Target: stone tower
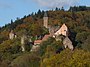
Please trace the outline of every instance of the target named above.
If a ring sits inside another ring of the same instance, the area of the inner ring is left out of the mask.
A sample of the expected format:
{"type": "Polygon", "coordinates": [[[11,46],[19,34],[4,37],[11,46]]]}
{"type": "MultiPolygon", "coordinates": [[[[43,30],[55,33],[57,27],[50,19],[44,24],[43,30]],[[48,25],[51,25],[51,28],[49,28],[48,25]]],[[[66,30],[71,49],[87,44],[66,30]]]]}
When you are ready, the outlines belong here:
{"type": "Polygon", "coordinates": [[[47,12],[44,13],[43,22],[43,26],[46,28],[48,28],[48,19],[47,12]]]}

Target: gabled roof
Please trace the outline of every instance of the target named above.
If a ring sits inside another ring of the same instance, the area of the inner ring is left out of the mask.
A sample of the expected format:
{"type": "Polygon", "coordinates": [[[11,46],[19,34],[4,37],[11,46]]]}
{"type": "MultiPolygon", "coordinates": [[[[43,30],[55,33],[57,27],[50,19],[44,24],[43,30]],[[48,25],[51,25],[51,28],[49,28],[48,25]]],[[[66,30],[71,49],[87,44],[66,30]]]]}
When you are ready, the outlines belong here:
{"type": "Polygon", "coordinates": [[[43,41],[47,40],[50,36],[51,35],[45,35],[42,40],[43,41]]]}
{"type": "Polygon", "coordinates": [[[67,28],[66,24],[64,23],[61,27],[61,28],[65,28],[66,27],[67,28]]]}
{"type": "Polygon", "coordinates": [[[44,41],[48,39],[50,36],[51,35],[45,35],[42,40],[35,40],[34,42],[34,46],[36,44],[40,44],[44,41]]]}
{"type": "Polygon", "coordinates": [[[63,35],[65,30],[67,32],[68,32],[68,28],[64,23],[55,33],[55,35],[60,34],[62,34],[63,35]]]}

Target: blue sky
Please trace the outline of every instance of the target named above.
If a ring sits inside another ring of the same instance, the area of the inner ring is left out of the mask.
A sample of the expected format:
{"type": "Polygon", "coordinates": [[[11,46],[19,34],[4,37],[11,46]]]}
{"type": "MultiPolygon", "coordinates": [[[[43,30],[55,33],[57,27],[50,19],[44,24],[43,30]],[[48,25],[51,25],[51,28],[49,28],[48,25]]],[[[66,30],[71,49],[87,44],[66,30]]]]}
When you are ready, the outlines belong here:
{"type": "Polygon", "coordinates": [[[68,8],[70,6],[78,5],[76,6],[81,5],[83,5],[90,6],[90,0],[52,0],[54,1],[50,0],[0,0],[0,26],[2,26],[8,23],[10,23],[11,19],[15,20],[18,16],[19,18],[24,17],[22,16],[27,15],[33,12],[37,12],[38,10],[39,9],[44,10],[51,9],[56,7],[60,7],[65,6],[63,7],[68,8]]]}

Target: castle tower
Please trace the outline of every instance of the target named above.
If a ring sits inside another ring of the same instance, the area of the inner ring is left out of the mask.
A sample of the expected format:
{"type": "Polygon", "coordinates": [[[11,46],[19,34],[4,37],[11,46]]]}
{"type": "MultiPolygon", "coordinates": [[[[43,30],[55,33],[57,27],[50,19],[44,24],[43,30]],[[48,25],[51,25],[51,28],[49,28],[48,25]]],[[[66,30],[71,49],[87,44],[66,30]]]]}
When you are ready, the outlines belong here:
{"type": "Polygon", "coordinates": [[[44,13],[43,22],[43,26],[46,28],[48,28],[48,19],[47,12],[44,13]]]}

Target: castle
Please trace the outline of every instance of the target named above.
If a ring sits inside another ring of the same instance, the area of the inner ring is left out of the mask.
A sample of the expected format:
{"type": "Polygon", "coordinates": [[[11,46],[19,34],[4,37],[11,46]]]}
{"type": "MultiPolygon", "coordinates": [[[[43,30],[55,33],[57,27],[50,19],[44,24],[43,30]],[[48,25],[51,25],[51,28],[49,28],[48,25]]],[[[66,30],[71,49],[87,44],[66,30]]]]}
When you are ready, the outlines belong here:
{"type": "MultiPolygon", "coordinates": [[[[46,11],[43,18],[43,26],[48,29],[49,29],[49,35],[45,35],[42,39],[43,40],[35,40],[34,44],[37,45],[35,44],[40,44],[44,41],[48,39],[49,37],[53,37],[57,40],[57,37],[60,35],[62,35],[66,37],[61,41],[63,41],[63,44],[66,49],[67,47],[72,50],[74,49],[73,44],[72,46],[72,41],[70,40],[68,36],[69,36],[69,31],[67,25],[65,23],[60,27],[56,29],[53,27],[49,25],[48,26],[48,21],[49,19],[46,11]]],[[[58,40],[61,40],[60,37],[58,40]]]]}
{"type": "Polygon", "coordinates": [[[68,36],[69,31],[68,30],[68,26],[67,28],[66,24],[63,24],[60,28],[59,26],[59,30],[58,28],[56,32],[55,29],[53,26],[48,25],[48,19],[49,21],[47,13],[45,12],[43,19],[43,26],[48,29],[49,29],[50,36],[51,35],[56,36],[61,35],[68,36]]]}
{"type": "MultiPolygon", "coordinates": [[[[35,39],[34,44],[31,50],[31,51],[35,51],[35,49],[39,48],[39,44],[40,44],[44,41],[46,41],[49,37],[53,37],[57,40],[55,41],[61,40],[62,41],[65,48],[67,48],[67,47],[72,50],[74,49],[73,44],[72,46],[72,41],[70,40],[68,36],[69,34],[68,35],[69,31],[67,25],[65,23],[60,27],[59,25],[59,28],[55,28],[52,26],[48,25],[48,22],[49,18],[47,14],[47,12],[44,13],[43,22],[43,26],[49,30],[49,34],[47,34],[40,40],[36,40],[35,39]],[[60,35],[64,36],[64,39],[63,40],[59,37],[60,35]]],[[[25,51],[25,46],[24,48],[25,44],[26,36],[22,36],[24,37],[21,37],[21,45],[22,51],[25,51]]],[[[11,40],[15,38],[16,38],[16,36],[13,32],[12,30],[9,35],[9,37],[11,40]]]]}

